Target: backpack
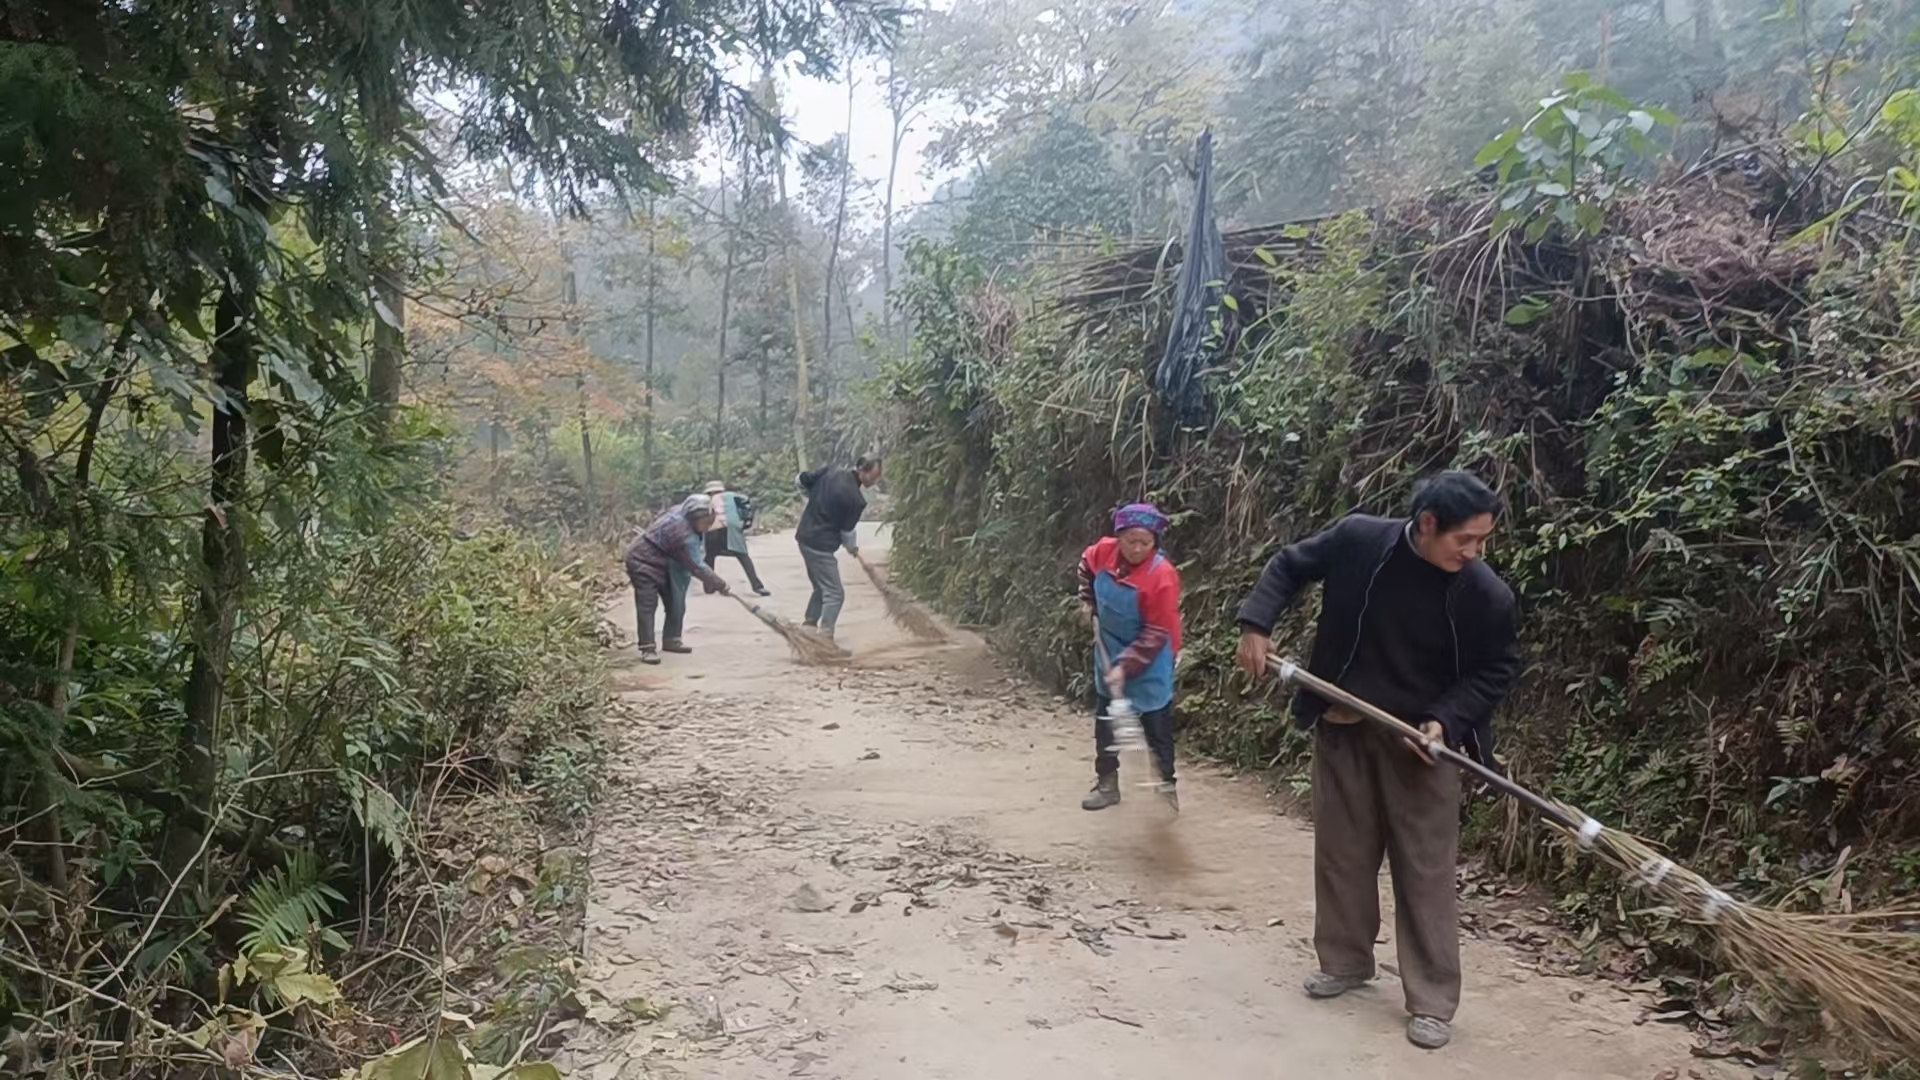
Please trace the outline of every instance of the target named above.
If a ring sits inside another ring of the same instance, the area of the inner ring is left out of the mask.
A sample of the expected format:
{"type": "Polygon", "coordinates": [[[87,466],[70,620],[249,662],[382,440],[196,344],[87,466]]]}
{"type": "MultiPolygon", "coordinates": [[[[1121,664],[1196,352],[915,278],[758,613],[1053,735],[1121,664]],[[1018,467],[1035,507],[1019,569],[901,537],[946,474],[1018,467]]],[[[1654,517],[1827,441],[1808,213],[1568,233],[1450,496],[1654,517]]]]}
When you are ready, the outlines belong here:
{"type": "Polygon", "coordinates": [[[736,494],[740,519],[740,526],[743,531],[750,529],[754,521],[755,511],[751,499],[743,494],[736,494]]]}

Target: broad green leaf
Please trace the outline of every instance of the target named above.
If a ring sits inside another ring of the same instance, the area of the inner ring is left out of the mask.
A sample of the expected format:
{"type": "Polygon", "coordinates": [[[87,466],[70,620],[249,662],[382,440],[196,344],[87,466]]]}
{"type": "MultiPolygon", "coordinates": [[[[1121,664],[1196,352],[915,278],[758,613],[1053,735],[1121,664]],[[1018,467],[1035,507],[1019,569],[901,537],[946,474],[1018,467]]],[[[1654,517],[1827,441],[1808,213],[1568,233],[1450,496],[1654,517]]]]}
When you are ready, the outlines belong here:
{"type": "Polygon", "coordinates": [[[1564,197],[1570,193],[1570,189],[1564,184],[1557,181],[1544,181],[1535,185],[1535,191],[1544,196],[1551,197],[1564,197]]]}
{"type": "Polygon", "coordinates": [[[281,998],[288,1004],[307,1002],[322,1005],[332,1004],[340,1000],[340,991],[332,979],[324,974],[300,972],[288,972],[274,977],[272,985],[281,998]]]}
{"type": "Polygon", "coordinates": [[[425,1036],[404,1044],[366,1064],[361,1071],[361,1080],[472,1080],[464,1052],[451,1036],[442,1035],[430,1041],[425,1036]]]}
{"type": "Polygon", "coordinates": [[[1475,168],[1483,168],[1498,161],[1514,148],[1523,135],[1522,128],[1514,127],[1505,131],[1483,146],[1474,159],[1475,168]]]}
{"type": "Polygon", "coordinates": [[[1504,315],[1504,323],[1513,326],[1523,326],[1533,324],[1551,309],[1550,301],[1543,297],[1534,296],[1525,298],[1513,305],[1504,315]]]}
{"type": "Polygon", "coordinates": [[[1237,299],[1228,293],[1223,293],[1221,297],[1221,301],[1228,309],[1237,313],[1239,310],[1239,305],[1237,299]]]}
{"type": "Polygon", "coordinates": [[[1278,261],[1276,257],[1264,247],[1257,247],[1253,249],[1253,254],[1266,265],[1270,267],[1276,266],[1278,261]]]}
{"type": "Polygon", "coordinates": [[[1644,109],[1659,125],[1667,127],[1678,127],[1680,123],[1680,116],[1664,108],[1648,106],[1644,109]]]}

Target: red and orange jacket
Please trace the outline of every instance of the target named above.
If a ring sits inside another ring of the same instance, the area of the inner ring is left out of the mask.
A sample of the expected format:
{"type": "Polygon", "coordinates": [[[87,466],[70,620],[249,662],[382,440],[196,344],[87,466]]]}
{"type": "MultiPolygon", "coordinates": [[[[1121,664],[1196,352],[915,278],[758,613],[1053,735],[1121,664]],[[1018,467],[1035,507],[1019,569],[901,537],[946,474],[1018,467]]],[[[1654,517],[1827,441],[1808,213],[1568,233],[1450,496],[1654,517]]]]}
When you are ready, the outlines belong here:
{"type": "Polygon", "coordinates": [[[1095,604],[1094,581],[1102,571],[1110,573],[1116,582],[1136,591],[1143,626],[1139,634],[1114,661],[1130,679],[1143,673],[1166,645],[1176,654],[1182,649],[1182,625],[1180,611],[1181,579],[1171,560],[1159,551],[1140,564],[1128,564],[1121,554],[1118,538],[1108,536],[1084,550],[1078,569],[1079,597],[1082,603],[1095,604]]]}

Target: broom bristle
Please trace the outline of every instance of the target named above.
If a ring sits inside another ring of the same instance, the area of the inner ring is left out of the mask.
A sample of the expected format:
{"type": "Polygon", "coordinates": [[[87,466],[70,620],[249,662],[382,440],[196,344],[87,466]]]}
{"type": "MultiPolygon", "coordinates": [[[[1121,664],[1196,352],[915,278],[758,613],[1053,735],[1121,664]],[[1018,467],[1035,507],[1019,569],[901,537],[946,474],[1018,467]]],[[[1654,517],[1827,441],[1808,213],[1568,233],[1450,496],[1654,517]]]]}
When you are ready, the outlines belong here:
{"type": "Polygon", "coordinates": [[[913,636],[926,641],[943,642],[947,640],[945,632],[936,620],[916,601],[904,594],[899,588],[883,578],[876,567],[862,560],[863,567],[876,588],[881,592],[888,616],[913,636]]]}
{"type": "Polygon", "coordinates": [[[734,597],[757,618],[784,638],[798,661],[808,666],[825,666],[847,663],[852,655],[831,641],[764,610],[740,597],[734,597]]]}
{"type": "Polygon", "coordinates": [[[804,664],[815,666],[831,665],[844,663],[851,659],[851,654],[833,643],[801,628],[788,625],[781,628],[797,660],[804,664]]]}
{"type": "MultiPolygon", "coordinates": [[[[1895,930],[1862,928],[1887,924],[1907,913],[1869,912],[1837,917],[1795,913],[1755,906],[1730,897],[1695,872],[1676,864],[1643,839],[1605,828],[1597,836],[1577,841],[1674,909],[1680,917],[1705,926],[1728,964],[1783,1004],[1819,1012],[1831,1035],[1850,1043],[1876,1062],[1920,1057],[1920,936],[1895,930]]],[[[1585,817],[1575,810],[1570,813],[1575,820],[1585,817]]]]}

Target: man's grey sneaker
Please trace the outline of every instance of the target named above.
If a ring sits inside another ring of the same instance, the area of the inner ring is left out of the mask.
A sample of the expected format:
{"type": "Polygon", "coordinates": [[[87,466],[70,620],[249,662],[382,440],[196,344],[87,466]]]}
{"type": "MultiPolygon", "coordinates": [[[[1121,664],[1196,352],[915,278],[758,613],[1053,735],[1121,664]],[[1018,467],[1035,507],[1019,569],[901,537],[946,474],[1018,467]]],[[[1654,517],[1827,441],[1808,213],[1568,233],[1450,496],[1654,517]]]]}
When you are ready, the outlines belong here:
{"type": "Polygon", "coordinates": [[[661,663],[661,658],[658,652],[654,647],[648,646],[644,646],[640,648],[640,659],[643,664],[649,664],[656,665],[661,663]]]}
{"type": "Polygon", "coordinates": [[[1175,815],[1179,813],[1180,807],[1176,784],[1171,781],[1166,781],[1158,786],[1158,794],[1175,815]]]}
{"type": "Polygon", "coordinates": [[[1083,810],[1094,811],[1101,810],[1118,804],[1121,800],[1121,795],[1117,774],[1108,774],[1099,777],[1094,787],[1082,801],[1081,805],[1083,810]]]}
{"type": "Polygon", "coordinates": [[[1410,1017],[1407,1026],[1407,1037],[1412,1044],[1423,1049],[1436,1050],[1446,1046],[1450,1041],[1452,1033],[1451,1025],[1447,1022],[1433,1017],[1417,1015],[1410,1017]]]}
{"type": "Polygon", "coordinates": [[[677,639],[665,641],[662,645],[662,649],[666,652],[678,654],[690,654],[693,650],[682,641],[677,639]]]}
{"type": "Polygon", "coordinates": [[[1335,998],[1364,985],[1368,980],[1362,977],[1333,975],[1323,972],[1316,972],[1305,980],[1303,987],[1308,996],[1317,999],[1328,999],[1335,998]]]}
{"type": "Polygon", "coordinates": [[[755,595],[763,597],[772,595],[771,591],[763,586],[756,586],[753,590],[755,595]]]}

